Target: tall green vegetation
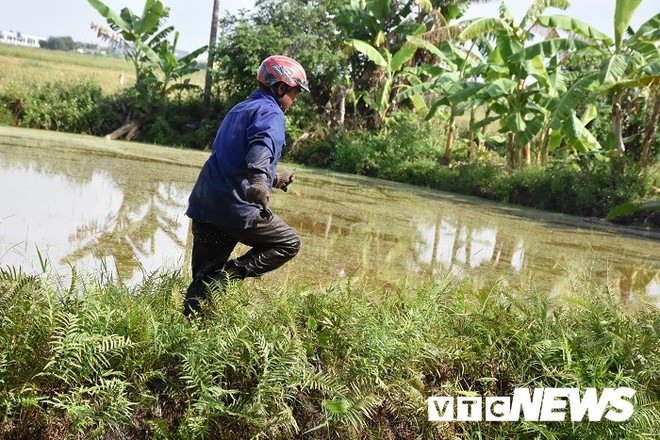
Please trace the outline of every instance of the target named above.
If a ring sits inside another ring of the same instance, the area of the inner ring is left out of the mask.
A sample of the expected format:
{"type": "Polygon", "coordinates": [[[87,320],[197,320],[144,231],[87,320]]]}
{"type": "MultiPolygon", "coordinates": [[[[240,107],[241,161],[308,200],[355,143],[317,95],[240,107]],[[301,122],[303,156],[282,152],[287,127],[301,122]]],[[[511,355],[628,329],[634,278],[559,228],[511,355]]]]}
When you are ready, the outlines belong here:
{"type": "MultiPolygon", "coordinates": [[[[434,115],[437,108],[446,108],[449,113],[448,138],[444,159],[449,163],[455,130],[453,123],[455,117],[476,107],[485,108],[487,117],[480,123],[471,118],[470,131],[480,130],[484,125],[499,122],[499,131],[506,141],[508,164],[513,167],[531,163],[533,145],[540,162],[546,162],[548,154],[568,149],[576,157],[604,160],[614,151],[624,154],[622,130],[625,111],[619,109],[621,97],[635,93],[635,101],[653,109],[638,136],[645,143],[639,160],[646,161],[655,135],[653,128],[658,122],[655,96],[659,77],[655,67],[658,59],[657,36],[650,30],[657,28],[658,16],[652,18],[626,41],[620,36],[616,42],[603,33],[576,19],[559,15],[542,15],[547,7],[568,8],[566,0],[535,0],[519,23],[515,22],[503,3],[498,18],[489,17],[454,26],[461,30],[454,43],[444,41],[436,47],[420,46],[435,56],[444,71],[402,94],[403,99],[415,95],[411,92],[433,91],[438,98],[428,115],[434,115]],[[612,98],[613,138],[599,140],[585,127],[597,117],[610,118],[609,114],[599,114],[591,103],[598,93],[607,93],[612,98]],[[598,74],[586,74],[581,77],[567,75],[565,66],[568,59],[595,52],[602,65],[598,74]],[[545,29],[543,42],[531,42],[540,29],[545,29]],[[561,31],[574,37],[561,37],[561,31]],[[583,114],[577,114],[577,108],[583,108],[583,114]]],[[[617,29],[626,28],[638,2],[618,2],[615,23],[617,29]]]]}
{"type": "Polygon", "coordinates": [[[120,103],[104,97],[100,87],[90,80],[70,84],[59,82],[49,82],[29,87],[24,85],[14,84],[9,85],[0,99],[0,123],[31,128],[99,135],[104,135],[109,127],[121,123],[121,116],[119,115],[120,103]],[[1,110],[6,108],[6,113],[1,110]]]}
{"type": "MultiPolygon", "coordinates": [[[[295,3],[272,0],[259,2],[253,14],[226,19],[220,50],[219,81],[226,94],[243,96],[253,85],[253,70],[268,53],[280,51],[301,59],[305,65],[316,66],[316,111],[332,129],[388,131],[387,119],[400,111],[446,122],[443,162],[450,163],[458,134],[457,119],[469,114],[468,132],[470,157],[476,158],[474,151],[502,144],[510,168],[559,159],[578,166],[624,154],[623,129],[636,110],[646,116],[637,133],[628,133],[629,141],[639,144],[637,161],[648,162],[658,141],[656,130],[660,115],[660,105],[656,105],[658,77],[657,15],[626,38],[624,34],[639,2],[617,2],[614,19],[618,35],[612,38],[588,24],[564,15],[546,15],[547,8],[567,9],[567,0],[533,0],[522,20],[516,22],[503,3],[498,16],[460,21],[467,2],[366,1],[358,2],[327,1],[295,3]],[[599,73],[570,70],[570,60],[590,57],[599,73]],[[612,134],[589,129],[612,117],[612,134]],[[324,44],[309,44],[308,25],[324,30],[315,33],[324,44]],[[609,110],[595,104],[604,95],[610,104],[609,110]],[[486,133],[485,127],[498,126],[496,135],[486,133]],[[334,20],[324,26],[323,22],[328,16],[334,20]],[[332,73],[321,79],[317,72],[332,73]],[[296,20],[303,16],[307,26],[296,20]],[[617,109],[627,102],[628,108],[617,109]]],[[[307,120],[306,132],[314,131],[307,120]]]]}
{"type": "MultiPolygon", "coordinates": [[[[472,41],[473,46],[479,44],[487,47],[484,60],[472,66],[469,76],[481,81],[472,87],[469,94],[458,92],[462,99],[475,97],[477,105],[484,105],[492,116],[491,122],[499,121],[499,132],[506,137],[508,163],[511,168],[531,163],[531,141],[548,140],[552,130],[569,144],[577,144],[584,150],[589,150],[589,145],[583,145],[594,139],[586,139],[584,126],[574,114],[570,114],[570,123],[560,129],[556,124],[564,124],[567,118],[554,120],[553,115],[561,112],[559,98],[566,88],[560,57],[566,57],[566,53],[573,53],[587,44],[576,38],[560,38],[553,28],[545,41],[530,44],[543,13],[550,6],[563,9],[569,7],[566,0],[534,1],[520,22],[516,23],[504,4],[500,8],[500,16],[496,18],[486,18],[475,20],[458,37],[463,41],[472,41]],[[493,47],[488,46],[489,39],[496,41],[493,47]],[[545,139],[538,135],[545,131],[545,139]]],[[[576,24],[574,34],[578,36],[576,24]]]]}
{"type": "MultiPolygon", "coordinates": [[[[410,75],[410,70],[402,71],[415,52],[414,47],[406,41],[407,35],[434,31],[442,21],[433,8],[452,9],[470,2],[416,1],[393,2],[382,0],[369,1],[321,0],[317,2],[268,0],[256,1],[254,12],[229,17],[221,21],[221,39],[217,51],[219,96],[242,97],[255,87],[254,72],[263,58],[273,53],[283,53],[296,58],[309,69],[313,108],[331,128],[366,128],[378,129],[392,107],[393,92],[403,85],[403,74],[410,75]]],[[[319,128],[307,126],[307,132],[319,128]]]]}
{"type": "Polygon", "coordinates": [[[115,44],[121,44],[127,58],[134,65],[136,81],[135,85],[130,91],[131,95],[128,122],[107,136],[114,139],[125,135],[129,140],[135,137],[146,120],[152,117],[166,101],[166,97],[174,91],[199,87],[190,84],[189,79],[182,79],[198,70],[195,58],[206,50],[206,45],[180,58],[176,59],[176,49],[178,38],[178,32],[174,33],[173,42],[168,38],[175,29],[171,26],[162,28],[163,23],[169,15],[169,9],[158,0],[146,0],[141,16],[124,7],[119,15],[100,0],[87,0],[105,19],[111,30],[96,26],[100,36],[115,44]]]}
{"type": "Polygon", "coordinates": [[[225,292],[214,288],[206,318],[188,322],[181,314],[181,299],[188,280],[176,273],[148,275],[142,284],[129,288],[118,285],[102,273],[97,279],[85,279],[73,274],[73,281],[65,285],[9,268],[0,269],[0,306],[4,312],[0,332],[0,436],[8,438],[111,438],[370,438],[629,438],[651,436],[660,421],[660,389],[656,378],[660,372],[660,314],[656,306],[626,305],[587,275],[574,274],[570,297],[550,299],[531,289],[522,292],[496,284],[477,290],[453,281],[410,291],[405,285],[376,296],[348,284],[319,290],[282,288],[264,290],[255,285],[232,286],[225,292]],[[624,423],[576,423],[428,423],[425,402],[428,396],[511,395],[514,387],[625,387],[636,389],[634,417],[624,423]]]}
{"type": "Polygon", "coordinates": [[[299,96],[299,103],[292,110],[297,116],[293,118],[317,121],[324,111],[324,107],[335,93],[345,77],[346,65],[341,52],[341,41],[337,25],[329,18],[333,16],[333,11],[343,2],[339,0],[302,1],[257,0],[253,12],[242,12],[235,16],[228,16],[220,21],[220,38],[215,54],[217,68],[215,74],[216,95],[230,104],[243,99],[256,87],[256,71],[262,60],[271,55],[279,53],[294,57],[306,67],[312,93],[299,96]]]}
{"type": "Polygon", "coordinates": [[[622,133],[623,129],[624,119],[630,110],[623,107],[624,98],[635,96],[632,100],[642,99],[645,105],[653,109],[644,127],[640,160],[644,162],[650,159],[651,144],[655,141],[656,128],[660,120],[660,106],[658,102],[660,93],[660,49],[657,43],[660,38],[657,31],[660,21],[660,13],[649,20],[628,38],[623,39],[628,30],[631,19],[641,0],[631,1],[618,0],[616,4],[615,17],[615,48],[607,54],[602,66],[599,78],[602,92],[608,93],[612,102],[612,138],[618,152],[623,155],[626,150],[622,133]]]}
{"type": "MultiPolygon", "coordinates": [[[[556,159],[542,165],[529,166],[508,170],[502,156],[507,154],[507,145],[491,146],[492,150],[474,152],[473,160],[468,160],[470,146],[467,136],[457,139],[455,146],[455,162],[449,167],[440,165],[444,159],[446,140],[445,125],[436,125],[434,121],[420,122],[414,115],[397,112],[387,121],[379,133],[345,131],[321,141],[311,142],[305,147],[295,148],[290,157],[295,161],[344,172],[359,174],[480,197],[501,202],[530,206],[540,209],[582,216],[603,218],[617,205],[631,203],[635,205],[651,201],[656,197],[655,189],[660,183],[660,169],[639,164],[629,164],[624,168],[613,167],[606,161],[579,160],[580,166],[573,166],[573,159],[562,160],[556,159]]],[[[657,205],[651,204],[649,209],[635,213],[630,208],[619,212],[627,215],[617,217],[617,222],[637,224],[648,227],[660,227],[660,218],[657,214],[657,205]]]]}

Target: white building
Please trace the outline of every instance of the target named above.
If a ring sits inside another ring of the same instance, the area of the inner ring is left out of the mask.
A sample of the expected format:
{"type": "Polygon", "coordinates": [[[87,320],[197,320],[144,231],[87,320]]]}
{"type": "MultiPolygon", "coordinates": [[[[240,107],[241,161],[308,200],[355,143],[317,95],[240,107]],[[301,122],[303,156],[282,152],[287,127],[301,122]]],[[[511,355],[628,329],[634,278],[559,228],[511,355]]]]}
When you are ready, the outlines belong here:
{"type": "Polygon", "coordinates": [[[18,45],[19,46],[33,47],[37,48],[40,47],[39,41],[46,41],[47,39],[42,37],[34,36],[23,34],[19,32],[7,31],[0,31],[0,44],[18,45]]]}

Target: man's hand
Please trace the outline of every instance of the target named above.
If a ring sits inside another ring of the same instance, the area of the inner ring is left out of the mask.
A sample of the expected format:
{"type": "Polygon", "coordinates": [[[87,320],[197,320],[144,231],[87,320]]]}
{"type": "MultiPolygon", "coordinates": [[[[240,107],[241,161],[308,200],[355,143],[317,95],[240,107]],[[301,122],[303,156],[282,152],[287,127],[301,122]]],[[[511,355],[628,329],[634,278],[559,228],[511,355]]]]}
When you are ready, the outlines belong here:
{"type": "Polygon", "coordinates": [[[270,197],[268,185],[266,183],[258,182],[250,185],[247,190],[246,195],[248,201],[260,205],[265,210],[269,210],[269,201],[270,197]]]}
{"type": "Polygon", "coordinates": [[[277,172],[275,176],[274,184],[273,186],[280,189],[285,192],[287,191],[288,185],[292,183],[295,179],[294,178],[294,174],[296,173],[296,169],[290,169],[277,172]]]}

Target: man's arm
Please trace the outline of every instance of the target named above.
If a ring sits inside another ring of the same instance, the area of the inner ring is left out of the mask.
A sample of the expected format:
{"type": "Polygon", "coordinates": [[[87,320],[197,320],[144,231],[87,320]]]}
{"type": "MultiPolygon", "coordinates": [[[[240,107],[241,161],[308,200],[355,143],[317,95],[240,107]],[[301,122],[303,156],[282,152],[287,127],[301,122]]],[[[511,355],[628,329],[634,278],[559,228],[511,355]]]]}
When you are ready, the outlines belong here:
{"type": "Polygon", "coordinates": [[[275,177],[270,175],[270,169],[273,162],[279,155],[285,139],[284,126],[284,117],[280,110],[276,108],[265,108],[260,110],[254,117],[247,130],[248,151],[246,157],[247,168],[248,176],[263,174],[267,182],[271,183],[275,177]]]}
{"type": "Polygon", "coordinates": [[[246,195],[249,201],[261,205],[264,209],[268,209],[270,190],[276,176],[270,176],[270,168],[276,157],[277,149],[281,149],[284,142],[284,122],[283,115],[274,109],[266,108],[255,116],[253,121],[248,128],[247,136],[248,140],[248,151],[246,156],[247,172],[247,177],[250,187],[246,195]]]}

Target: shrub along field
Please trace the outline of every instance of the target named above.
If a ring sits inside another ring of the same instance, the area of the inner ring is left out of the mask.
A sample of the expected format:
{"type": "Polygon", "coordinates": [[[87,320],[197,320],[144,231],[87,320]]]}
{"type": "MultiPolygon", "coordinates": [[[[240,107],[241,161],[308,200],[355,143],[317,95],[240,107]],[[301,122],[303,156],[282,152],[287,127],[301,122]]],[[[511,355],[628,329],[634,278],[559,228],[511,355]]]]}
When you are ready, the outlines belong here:
{"type": "Polygon", "coordinates": [[[247,283],[232,286],[225,292],[213,287],[213,301],[205,317],[189,322],[181,315],[182,296],[189,280],[177,273],[152,274],[134,288],[122,287],[102,275],[92,281],[75,276],[69,287],[40,276],[27,276],[12,268],[0,270],[0,307],[4,316],[0,334],[0,436],[6,438],[53,439],[76,438],[168,439],[225,438],[370,438],[568,438],[599,439],[650,438],[660,423],[660,310],[647,305],[624,305],[606,289],[580,274],[574,275],[571,297],[550,299],[531,288],[523,292],[497,284],[476,290],[468,285],[450,281],[411,291],[402,286],[376,294],[354,289],[349,283],[322,289],[284,287],[263,289],[247,283]],[[596,387],[629,387],[635,390],[633,416],[625,422],[482,422],[428,423],[426,401],[427,396],[511,396],[515,387],[596,387]]]}
{"type": "MultiPolygon", "coordinates": [[[[104,136],[122,124],[133,98],[133,87],[135,83],[135,73],[132,65],[123,59],[76,53],[0,45],[0,124],[84,134],[104,136]],[[123,73],[124,84],[120,84],[120,77],[123,73]]],[[[209,130],[198,129],[202,113],[201,104],[188,94],[178,94],[177,102],[161,107],[162,115],[152,117],[142,133],[143,138],[155,143],[189,147],[202,149],[207,145],[217,122],[209,123],[209,130]],[[187,128],[191,123],[196,129],[187,128]],[[176,111],[168,112],[174,106],[176,111]]],[[[197,72],[191,76],[190,82],[198,86],[203,84],[204,72],[197,72]]]]}

